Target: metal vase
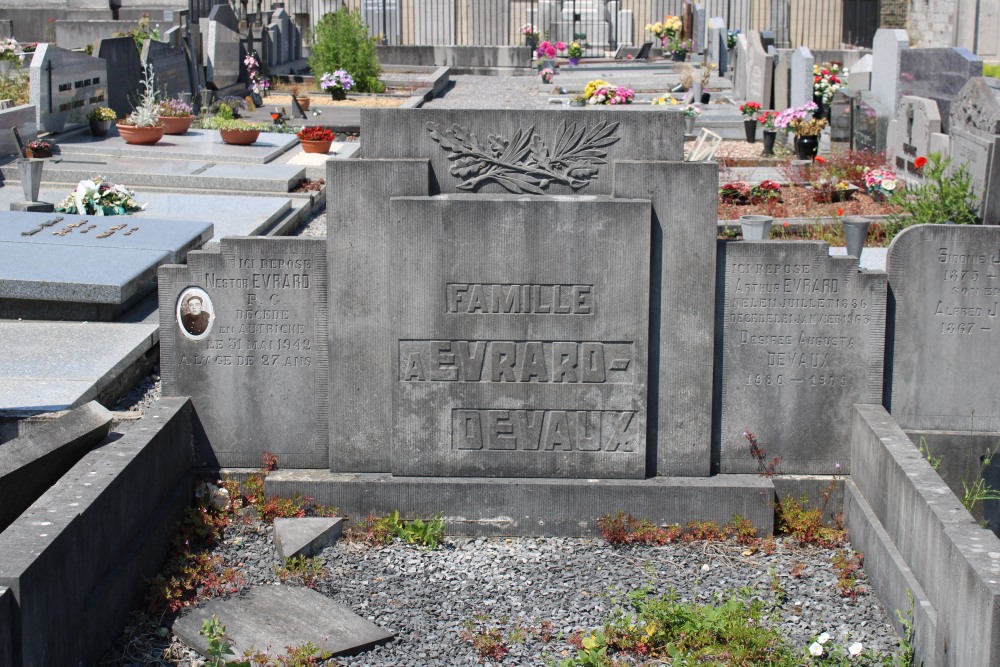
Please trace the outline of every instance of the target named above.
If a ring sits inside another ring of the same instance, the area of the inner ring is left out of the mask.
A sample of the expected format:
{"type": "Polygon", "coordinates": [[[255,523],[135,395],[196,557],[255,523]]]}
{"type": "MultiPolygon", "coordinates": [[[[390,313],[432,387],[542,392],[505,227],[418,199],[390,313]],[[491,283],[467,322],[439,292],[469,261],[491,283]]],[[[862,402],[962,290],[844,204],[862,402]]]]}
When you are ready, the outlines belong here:
{"type": "Polygon", "coordinates": [[[696,117],[691,117],[685,116],[684,120],[685,122],[685,133],[688,135],[693,135],[695,127],[696,117]]]}
{"type": "Polygon", "coordinates": [[[25,201],[32,202],[38,201],[42,170],[44,165],[44,160],[40,159],[19,159],[17,163],[25,201]]]}
{"type": "Polygon", "coordinates": [[[871,219],[860,216],[845,216],[842,221],[843,228],[847,252],[848,255],[858,258],[859,266],[871,219]]]}
{"type": "Polygon", "coordinates": [[[743,240],[750,241],[761,241],[769,239],[770,231],[770,227],[773,220],[772,216],[756,215],[741,215],[740,220],[742,230],[743,240]]]}

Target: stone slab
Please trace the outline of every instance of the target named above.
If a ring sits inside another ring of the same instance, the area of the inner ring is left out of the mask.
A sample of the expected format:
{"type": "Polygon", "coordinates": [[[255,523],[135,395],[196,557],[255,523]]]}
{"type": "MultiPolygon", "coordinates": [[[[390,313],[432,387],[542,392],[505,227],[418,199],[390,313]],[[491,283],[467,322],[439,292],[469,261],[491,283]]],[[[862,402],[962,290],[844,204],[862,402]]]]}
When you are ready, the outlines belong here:
{"type": "Polygon", "coordinates": [[[0,536],[0,585],[11,588],[17,612],[14,641],[22,665],[98,664],[120,634],[130,611],[148,590],[148,580],[161,569],[169,544],[170,528],[191,503],[189,444],[192,436],[192,410],[188,398],[160,398],[127,432],[91,451],[47,491],[0,536]]]}
{"type": "MultiPolygon", "coordinates": [[[[906,31],[901,29],[878,29],[873,39],[871,82],[871,93],[882,108],[886,109],[889,116],[894,116],[899,95],[900,58],[902,52],[909,49],[909,39],[906,31]]],[[[883,146],[875,150],[883,150],[883,146]]]]}
{"type": "Polygon", "coordinates": [[[30,103],[36,108],[38,129],[52,132],[57,132],[87,124],[87,115],[94,108],[107,105],[108,85],[107,79],[108,65],[104,60],[78,52],[69,51],[44,42],[39,44],[31,60],[29,94],[30,103]]]}
{"type": "Polygon", "coordinates": [[[295,493],[315,498],[317,502],[338,506],[344,516],[363,517],[372,512],[381,515],[405,507],[405,518],[428,517],[442,512],[448,535],[477,536],[543,536],[592,537],[598,535],[597,522],[602,515],[623,510],[646,517],[655,524],[684,523],[690,520],[728,522],[735,513],[747,517],[763,536],[773,532],[775,488],[770,480],[756,475],[725,475],[708,478],[662,476],[643,480],[446,478],[410,478],[379,474],[347,474],[313,470],[280,470],[270,473],[265,481],[266,493],[289,497],[295,493]]]}
{"type": "Polygon", "coordinates": [[[159,273],[161,372],[164,396],[191,396],[199,419],[198,463],[231,467],[255,467],[264,451],[272,451],[289,467],[328,467],[329,424],[327,326],[327,266],[324,240],[299,238],[224,238],[218,250],[189,253],[187,266],[164,266],[159,273]],[[204,318],[189,322],[186,303],[190,295],[202,299],[204,318]],[[249,413],[238,406],[254,405],[249,413]]]}
{"type": "Polygon", "coordinates": [[[177,160],[207,161],[215,163],[262,164],[270,162],[298,144],[295,134],[262,132],[256,142],[248,146],[237,146],[223,142],[217,130],[193,129],[182,135],[166,135],[152,147],[128,144],[118,135],[116,127],[112,124],[107,137],[93,137],[88,134],[79,134],[59,140],[60,154],[70,161],[70,156],[93,155],[120,157],[138,157],[161,161],[166,159],[177,160]]]}
{"type": "Polygon", "coordinates": [[[0,485],[4,490],[4,501],[0,508],[0,533],[4,530],[47,489],[66,472],[91,448],[103,440],[110,430],[112,415],[98,403],[92,401],[34,429],[30,432],[0,446],[0,485]]]}
{"type": "Polygon", "coordinates": [[[857,405],[852,418],[851,454],[853,463],[851,478],[937,612],[937,632],[934,643],[935,655],[947,655],[947,661],[931,663],[977,667],[989,667],[1000,663],[1000,539],[990,531],[980,527],[892,418],[881,405],[857,405]]]}
{"type": "Polygon", "coordinates": [[[994,359],[1000,328],[1000,228],[980,226],[920,225],[908,228],[896,236],[889,248],[887,264],[893,307],[887,326],[887,382],[885,403],[898,424],[905,429],[976,431],[1000,431],[1000,409],[995,398],[1000,390],[1000,378],[985,360],[994,359]]]}
{"type": "Polygon", "coordinates": [[[310,642],[319,649],[331,652],[334,656],[361,652],[393,639],[395,633],[388,632],[320,593],[308,588],[296,588],[285,586],[265,586],[253,588],[246,594],[224,600],[214,599],[176,619],[171,626],[174,633],[187,645],[205,655],[208,647],[206,638],[199,633],[203,621],[215,616],[226,629],[226,635],[232,640],[234,652],[238,655],[251,648],[261,649],[299,645],[310,642]]]}
{"type": "Polygon", "coordinates": [[[42,201],[30,202],[23,201],[21,202],[10,202],[10,211],[29,212],[35,212],[48,213],[54,211],[54,204],[42,201]]]}
{"type": "Polygon", "coordinates": [[[849,471],[849,412],[854,403],[875,403],[881,400],[886,296],[885,275],[859,272],[854,258],[830,257],[827,245],[819,242],[722,242],[718,299],[723,304],[717,364],[721,365],[721,388],[718,401],[721,472],[756,472],[758,463],[749,454],[745,430],[755,435],[768,457],[781,456],[781,472],[796,474],[832,474],[839,463],[841,472],[849,471]]]}
{"type": "Polygon", "coordinates": [[[438,475],[548,477],[645,477],[650,234],[649,201],[586,197],[525,198],[508,195],[479,196],[462,194],[423,198],[398,198],[391,202],[389,224],[394,231],[390,254],[403,260],[390,266],[389,290],[394,319],[389,339],[398,351],[394,365],[392,470],[395,475],[438,475]],[[610,207],[616,211],[614,226],[602,224],[610,207]]]}
{"type": "Polygon", "coordinates": [[[301,518],[275,518],[274,523],[274,541],[277,554],[280,560],[296,557],[312,557],[316,555],[323,549],[335,543],[341,536],[343,529],[343,519],[338,517],[303,517],[301,518]]]}
{"type": "Polygon", "coordinates": [[[152,66],[156,83],[156,88],[165,99],[180,97],[185,94],[191,95],[192,87],[187,57],[183,47],[179,44],[172,44],[155,40],[147,40],[143,45],[141,58],[143,63],[152,66]]]}
{"type": "Polygon", "coordinates": [[[0,321],[0,348],[8,352],[0,356],[0,416],[23,416],[68,409],[96,399],[106,400],[109,392],[113,393],[119,378],[128,372],[129,367],[145,358],[159,341],[156,324],[137,324],[0,321]]]}
{"type": "Polygon", "coordinates": [[[6,109],[0,110],[0,155],[17,156],[19,149],[11,133],[11,128],[17,128],[23,141],[29,141],[36,138],[38,131],[35,106],[26,104],[6,109]]]}

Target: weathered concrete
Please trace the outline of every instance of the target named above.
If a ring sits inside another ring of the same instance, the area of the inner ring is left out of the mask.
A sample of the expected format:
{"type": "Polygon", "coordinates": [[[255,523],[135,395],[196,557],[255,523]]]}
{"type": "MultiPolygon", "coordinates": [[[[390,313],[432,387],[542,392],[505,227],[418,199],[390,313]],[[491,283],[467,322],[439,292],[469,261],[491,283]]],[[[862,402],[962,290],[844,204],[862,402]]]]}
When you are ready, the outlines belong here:
{"type": "Polygon", "coordinates": [[[275,518],[274,523],[274,541],[277,554],[281,560],[294,557],[313,557],[320,551],[336,542],[342,534],[343,528],[343,519],[338,517],[304,517],[302,518],[275,518]]]}

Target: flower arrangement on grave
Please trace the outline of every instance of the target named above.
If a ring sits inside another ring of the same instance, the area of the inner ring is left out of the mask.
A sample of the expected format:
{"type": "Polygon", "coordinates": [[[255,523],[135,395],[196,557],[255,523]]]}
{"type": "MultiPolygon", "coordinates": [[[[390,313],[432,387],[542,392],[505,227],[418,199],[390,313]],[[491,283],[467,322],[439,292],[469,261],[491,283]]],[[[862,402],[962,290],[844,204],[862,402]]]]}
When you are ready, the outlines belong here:
{"type": "Polygon", "coordinates": [[[19,43],[13,38],[7,38],[7,39],[0,41],[0,61],[8,61],[16,64],[20,64],[20,59],[17,53],[21,51],[19,43]]]}
{"type": "Polygon", "coordinates": [[[262,97],[266,95],[271,86],[271,84],[268,78],[261,76],[260,69],[260,62],[255,51],[244,57],[243,63],[247,69],[249,81],[247,90],[262,97]]]}
{"type": "Polygon", "coordinates": [[[353,88],[355,83],[352,77],[346,70],[339,69],[331,73],[324,73],[321,78],[320,83],[322,89],[329,92],[333,100],[345,100],[347,97],[347,92],[353,88]]]}
{"type": "Polygon", "coordinates": [[[738,28],[734,30],[728,30],[726,38],[727,48],[731,49],[735,48],[738,42],[737,35],[741,32],[738,28]]]}
{"type": "Polygon", "coordinates": [[[33,53],[37,50],[38,44],[37,42],[33,42],[28,44],[22,44],[21,46],[22,52],[26,54],[33,53]]]}
{"type": "Polygon", "coordinates": [[[567,50],[567,54],[569,58],[581,58],[583,55],[583,49],[582,45],[578,42],[574,41],[575,42],[570,43],[567,50]]]}
{"type": "Polygon", "coordinates": [[[552,82],[555,73],[551,68],[545,67],[540,73],[541,78],[543,82],[547,84],[552,82]]]}
{"type": "Polygon", "coordinates": [[[645,29],[661,40],[661,45],[666,45],[667,41],[681,33],[683,24],[679,16],[667,15],[662,22],[658,22],[646,25],[645,29]]]}
{"type": "Polygon", "coordinates": [[[682,38],[678,35],[676,35],[670,39],[666,47],[675,58],[685,57],[692,49],[692,44],[691,40],[682,38]]]}
{"type": "Polygon", "coordinates": [[[139,102],[125,118],[119,121],[117,125],[139,128],[161,127],[163,123],[158,116],[159,104],[155,84],[155,78],[152,65],[148,65],[144,68],[142,86],[142,92],[139,102]]]}
{"type": "Polygon", "coordinates": [[[897,174],[889,169],[875,169],[869,168],[864,171],[863,178],[865,185],[867,194],[874,199],[881,201],[887,200],[896,190],[898,183],[897,174]]]}
{"type": "Polygon", "coordinates": [[[235,116],[233,109],[226,104],[221,104],[217,113],[204,121],[203,124],[206,129],[211,129],[221,131],[268,131],[272,127],[265,123],[252,123],[235,116]]]}
{"type": "Polygon", "coordinates": [[[839,63],[824,63],[821,65],[814,65],[813,71],[814,75],[814,101],[828,106],[831,102],[835,93],[843,87],[842,78],[848,74],[847,68],[841,68],[839,63]]]}
{"type": "Polygon", "coordinates": [[[757,185],[751,186],[745,181],[726,182],[720,189],[719,194],[720,200],[724,203],[746,205],[754,205],[770,201],[781,201],[781,186],[773,180],[765,180],[757,185]]]}
{"type": "Polygon", "coordinates": [[[89,180],[84,180],[79,182],[74,192],[69,195],[55,207],[56,211],[64,213],[103,216],[124,215],[143,210],[146,204],[135,201],[135,193],[125,186],[113,184],[106,182],[103,177],[99,176],[89,180]]]}
{"type": "Polygon", "coordinates": [[[29,158],[44,158],[52,156],[52,144],[43,140],[35,139],[27,143],[25,147],[25,156],[29,158]]]}
{"type": "Polygon", "coordinates": [[[668,92],[662,96],[655,98],[651,101],[651,105],[675,105],[679,102],[672,96],[668,92]]]}
{"type": "Polygon", "coordinates": [[[799,137],[817,137],[828,122],[824,119],[809,118],[819,107],[811,101],[803,105],[788,108],[778,114],[774,124],[777,129],[792,133],[799,137]]]}
{"type": "Polygon", "coordinates": [[[115,111],[107,107],[96,107],[89,112],[88,116],[88,120],[101,121],[105,122],[117,120],[117,115],[115,111]]]}
{"type": "Polygon", "coordinates": [[[779,114],[777,111],[769,110],[765,110],[757,116],[757,123],[762,126],[764,132],[776,132],[777,130],[775,123],[779,114]]]}
{"type": "Polygon", "coordinates": [[[740,110],[743,115],[747,117],[747,120],[755,120],[761,109],[761,104],[754,102],[746,102],[740,106],[740,110]]]}
{"type": "Polygon", "coordinates": [[[332,141],[336,138],[334,132],[323,126],[309,126],[301,129],[296,135],[300,141],[332,141]]]}
{"type": "Polygon", "coordinates": [[[602,80],[592,80],[586,85],[583,96],[589,105],[614,105],[631,104],[634,99],[634,90],[623,87],[618,87],[602,80]]]}
{"type": "Polygon", "coordinates": [[[536,26],[529,22],[521,26],[519,33],[525,38],[526,42],[536,42],[539,36],[539,32],[536,26]]]}
{"type": "Polygon", "coordinates": [[[684,116],[687,118],[697,118],[702,114],[702,110],[693,104],[687,104],[683,110],[684,116]]]}
{"type": "Polygon", "coordinates": [[[179,118],[193,116],[193,106],[178,98],[171,98],[160,103],[158,115],[162,117],[179,118]]]}
{"type": "Polygon", "coordinates": [[[541,60],[546,59],[550,60],[556,58],[558,54],[566,50],[566,44],[560,41],[552,43],[546,40],[540,43],[537,48],[535,54],[537,59],[541,60]]]}

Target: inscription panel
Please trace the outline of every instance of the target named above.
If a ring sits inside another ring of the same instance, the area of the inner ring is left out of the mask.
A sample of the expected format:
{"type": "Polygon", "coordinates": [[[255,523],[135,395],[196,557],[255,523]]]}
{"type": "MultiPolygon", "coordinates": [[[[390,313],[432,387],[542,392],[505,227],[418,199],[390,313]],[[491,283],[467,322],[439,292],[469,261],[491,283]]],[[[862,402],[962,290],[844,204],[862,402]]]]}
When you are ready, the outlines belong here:
{"type": "Polygon", "coordinates": [[[856,259],[828,257],[828,245],[815,242],[749,243],[726,244],[721,335],[722,373],[720,440],[722,473],[755,472],[758,464],[750,455],[745,430],[755,435],[768,457],[782,456],[781,471],[788,473],[832,473],[838,463],[847,472],[849,460],[850,407],[856,403],[877,403],[881,400],[885,318],[885,274],[858,273],[856,259]]]}
{"type": "Polygon", "coordinates": [[[326,300],[327,287],[325,245],[322,240],[225,238],[218,252],[189,252],[187,266],[163,266],[159,278],[161,369],[164,395],[191,395],[202,430],[198,462],[237,467],[259,467],[263,450],[274,452],[286,467],[328,467],[328,370],[326,300]]]}
{"type": "Polygon", "coordinates": [[[993,227],[919,225],[907,229],[895,238],[888,252],[889,289],[895,304],[889,335],[893,363],[887,404],[894,418],[903,428],[936,430],[993,431],[1000,429],[1000,407],[997,402],[1000,382],[995,366],[1000,330],[1000,229],[993,227]]]}
{"type": "Polygon", "coordinates": [[[646,453],[646,386],[648,374],[650,203],[615,199],[613,221],[606,215],[607,197],[445,195],[391,200],[392,269],[390,275],[396,367],[393,397],[392,473],[399,475],[638,478],[644,476],[646,453]]]}

